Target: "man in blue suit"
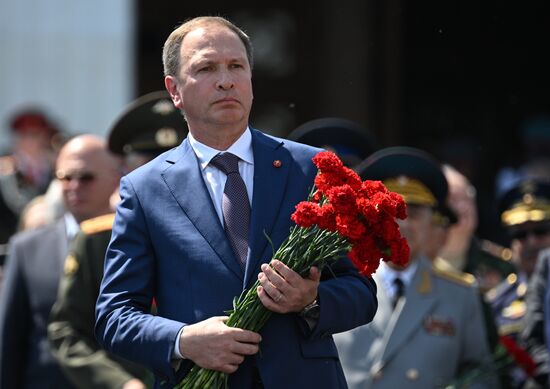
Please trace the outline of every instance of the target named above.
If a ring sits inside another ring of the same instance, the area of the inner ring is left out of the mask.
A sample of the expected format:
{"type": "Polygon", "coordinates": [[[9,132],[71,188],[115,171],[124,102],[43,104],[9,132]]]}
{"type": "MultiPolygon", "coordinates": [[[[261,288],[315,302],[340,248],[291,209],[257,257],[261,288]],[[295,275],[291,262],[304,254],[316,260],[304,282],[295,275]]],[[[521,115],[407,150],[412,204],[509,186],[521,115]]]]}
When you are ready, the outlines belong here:
{"type": "Polygon", "coordinates": [[[225,19],[217,17],[200,17],[184,23],[169,36],[164,47],[165,84],[175,106],[183,112],[190,134],[181,144],[123,178],[121,182],[121,201],[117,209],[111,242],[106,255],[105,272],[96,309],[96,337],[105,348],[144,365],[156,373],[158,387],[170,387],[184,377],[193,364],[230,374],[229,388],[345,388],[346,384],[332,335],[371,321],[377,308],[375,283],[359,275],[348,259],[344,258],[322,273],[314,267],[304,279],[272,257],[272,248],[265,236],[269,236],[276,249],[287,236],[291,225],[290,216],[298,202],[304,200],[312,187],[316,169],[311,160],[319,149],[268,136],[247,126],[253,97],[251,79],[252,49],[249,37],[225,19]],[[224,215],[224,189],[228,176],[211,163],[220,153],[238,156],[238,172],[244,183],[250,216],[244,261],[233,243],[231,230],[224,215]],[[226,326],[224,313],[232,307],[232,301],[257,279],[261,280],[258,295],[264,306],[275,313],[259,333],[226,326]],[[148,313],[154,298],[157,305],[157,316],[148,313]]]}

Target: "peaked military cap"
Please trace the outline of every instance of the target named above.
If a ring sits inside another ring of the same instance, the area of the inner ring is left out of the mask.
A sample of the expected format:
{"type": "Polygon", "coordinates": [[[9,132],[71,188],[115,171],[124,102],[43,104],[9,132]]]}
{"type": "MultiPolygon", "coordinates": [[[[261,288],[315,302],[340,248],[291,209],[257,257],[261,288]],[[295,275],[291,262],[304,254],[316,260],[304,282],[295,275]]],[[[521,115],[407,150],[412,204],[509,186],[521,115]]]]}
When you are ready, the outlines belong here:
{"type": "Polygon", "coordinates": [[[448,218],[448,223],[454,223],[457,219],[453,211],[449,209],[446,203],[448,191],[448,185],[440,164],[434,157],[422,150],[410,147],[389,147],[376,152],[363,161],[356,169],[363,180],[381,180],[389,190],[401,194],[407,204],[422,205],[432,207],[442,218],[448,218]]]}
{"type": "Polygon", "coordinates": [[[335,117],[329,117],[309,121],[299,126],[288,135],[288,139],[301,143],[307,144],[311,146],[323,148],[335,152],[349,167],[353,167],[358,164],[369,155],[378,149],[378,143],[370,132],[357,123],[347,119],[335,117]]]}
{"type": "Polygon", "coordinates": [[[518,182],[503,195],[499,202],[502,223],[506,226],[512,226],[528,222],[550,221],[550,181],[546,181],[534,179],[523,179],[518,182]]]}
{"type": "Polygon", "coordinates": [[[188,132],[184,117],[174,106],[167,91],[158,91],[144,95],[133,101],[115,121],[109,132],[108,139],[109,148],[112,152],[123,155],[134,152],[145,153],[158,153],[172,148],[180,144],[188,132]]]}

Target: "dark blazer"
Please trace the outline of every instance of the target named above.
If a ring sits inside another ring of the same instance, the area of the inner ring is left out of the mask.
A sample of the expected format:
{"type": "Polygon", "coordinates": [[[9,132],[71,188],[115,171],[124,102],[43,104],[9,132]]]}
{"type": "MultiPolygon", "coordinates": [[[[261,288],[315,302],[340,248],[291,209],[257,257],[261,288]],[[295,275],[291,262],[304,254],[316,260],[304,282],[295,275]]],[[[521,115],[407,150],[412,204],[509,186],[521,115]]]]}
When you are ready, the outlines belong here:
{"type": "MultiPolygon", "coordinates": [[[[184,323],[189,324],[223,314],[232,307],[232,300],[255,281],[261,264],[271,260],[273,252],[264,234],[271,238],[276,249],[288,235],[295,204],[307,198],[317,171],[311,160],[319,149],[268,136],[252,129],[252,143],[254,158],[254,180],[250,240],[250,251],[244,275],[217,216],[194,153],[187,140],[177,147],[124,177],[121,182],[121,202],[117,210],[111,243],[107,251],[104,276],[96,308],[96,336],[105,348],[149,367],[166,388],[180,380],[191,365],[185,361],[177,372],[172,369],[171,361],[178,332],[184,323]],[[153,297],[157,302],[158,316],[147,314],[153,297]]],[[[325,276],[319,287],[321,311],[317,326],[311,332],[297,314],[274,314],[262,330],[261,352],[253,358],[248,358],[229,379],[230,388],[251,388],[251,363],[257,364],[265,388],[345,388],[346,384],[332,337],[333,333],[344,331],[372,320],[377,308],[374,282],[359,275],[348,259],[341,259],[325,276]]]]}
{"type": "Polygon", "coordinates": [[[34,231],[24,232],[14,236],[10,243],[3,284],[0,293],[0,383],[1,389],[42,388],[71,388],[54,359],[50,349],[47,337],[47,323],[49,314],[57,295],[58,285],[68,248],[68,240],[63,219],[34,231]]]}

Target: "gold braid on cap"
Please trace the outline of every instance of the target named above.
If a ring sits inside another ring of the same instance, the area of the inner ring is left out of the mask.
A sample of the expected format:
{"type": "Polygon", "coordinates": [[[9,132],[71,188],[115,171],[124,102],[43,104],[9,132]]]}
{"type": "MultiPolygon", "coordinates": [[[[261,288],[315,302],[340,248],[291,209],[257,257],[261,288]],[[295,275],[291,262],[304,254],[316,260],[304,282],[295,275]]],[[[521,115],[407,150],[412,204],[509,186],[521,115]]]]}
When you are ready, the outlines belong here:
{"type": "Polygon", "coordinates": [[[431,191],[421,182],[415,179],[403,176],[389,179],[383,181],[384,185],[391,191],[395,192],[403,196],[404,199],[407,204],[411,204],[424,205],[432,207],[436,206],[438,203],[431,191]]]}
{"type": "Polygon", "coordinates": [[[528,222],[538,222],[546,220],[550,220],[550,203],[544,199],[536,198],[531,195],[524,195],[522,201],[515,204],[508,210],[502,213],[501,218],[503,224],[511,226],[528,222]]]}

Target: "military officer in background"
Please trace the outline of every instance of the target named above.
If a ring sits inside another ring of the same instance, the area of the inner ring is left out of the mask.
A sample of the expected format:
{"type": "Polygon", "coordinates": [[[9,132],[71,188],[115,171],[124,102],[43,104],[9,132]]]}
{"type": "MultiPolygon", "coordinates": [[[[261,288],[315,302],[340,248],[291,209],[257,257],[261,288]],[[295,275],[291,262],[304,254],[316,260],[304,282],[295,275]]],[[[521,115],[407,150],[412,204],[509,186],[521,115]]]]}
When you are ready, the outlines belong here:
{"type": "MultiPolygon", "coordinates": [[[[535,381],[539,388],[546,388],[550,387],[550,340],[550,313],[548,280],[550,279],[550,247],[540,252],[535,270],[529,282],[525,298],[526,306],[526,310],[523,329],[520,334],[520,338],[532,357],[537,366],[532,379],[526,381],[529,383],[535,381]]],[[[533,384],[524,386],[525,389],[536,388],[533,384]]]]}
{"type": "MultiPolygon", "coordinates": [[[[56,357],[66,374],[77,388],[88,389],[141,389],[152,385],[152,375],[143,368],[106,352],[100,348],[94,337],[93,329],[95,321],[95,305],[103,273],[104,256],[110,239],[114,213],[81,222],[81,232],[77,235],[66,260],[57,300],[52,311],[48,328],[48,336],[56,357]]],[[[124,156],[128,171],[135,169],[161,153],[178,145],[186,135],[187,129],[179,111],[175,109],[166,92],[153,92],[137,99],[123,112],[113,125],[109,135],[108,143],[110,151],[124,156]]]]}
{"type": "Polygon", "coordinates": [[[326,118],[315,119],[304,123],[291,132],[287,138],[294,141],[316,147],[319,147],[333,152],[338,155],[345,165],[351,168],[355,168],[358,164],[375,151],[379,149],[378,142],[373,134],[359,124],[351,120],[337,117],[328,117],[326,118]]]}
{"type": "Polygon", "coordinates": [[[24,208],[33,198],[46,192],[49,185],[53,178],[53,168],[60,141],[60,133],[56,125],[42,112],[32,107],[15,113],[10,122],[12,138],[12,149],[9,155],[0,156],[0,267],[3,263],[7,250],[7,243],[9,239],[16,231],[20,215],[24,208]]]}
{"type": "Polygon", "coordinates": [[[446,241],[439,254],[444,259],[457,269],[464,272],[472,274],[476,277],[480,290],[484,293],[498,284],[510,274],[515,272],[515,267],[511,261],[511,250],[489,241],[478,239],[475,234],[478,224],[478,212],[476,204],[476,190],[466,177],[453,167],[447,164],[443,164],[443,171],[449,186],[448,205],[457,216],[457,222],[448,228],[446,241]]]}
{"type": "Polygon", "coordinates": [[[540,261],[536,270],[537,259],[542,250],[550,247],[550,183],[532,179],[523,179],[509,189],[502,197],[500,201],[501,220],[511,239],[512,260],[517,268],[517,272],[509,275],[507,279],[487,293],[487,297],[492,306],[500,335],[507,335],[523,341],[537,366],[534,377],[529,378],[525,371],[517,367],[511,374],[512,388],[539,388],[548,387],[549,362],[544,340],[544,301],[548,280],[547,265],[544,260],[540,261]]]}
{"type": "Polygon", "coordinates": [[[374,153],[357,168],[363,179],[380,180],[391,190],[402,195],[407,203],[408,219],[399,222],[401,232],[406,238],[410,247],[411,259],[407,267],[399,268],[392,264],[383,262],[374,276],[378,286],[379,309],[372,323],[335,336],[341,361],[350,389],[367,388],[428,388],[443,387],[460,381],[461,373],[475,369],[479,372],[478,377],[466,383],[472,387],[498,388],[499,384],[493,372],[491,358],[477,289],[471,279],[454,270],[450,271],[434,267],[428,257],[435,211],[442,208],[447,196],[447,183],[438,162],[421,150],[404,147],[391,147],[374,153]]]}

